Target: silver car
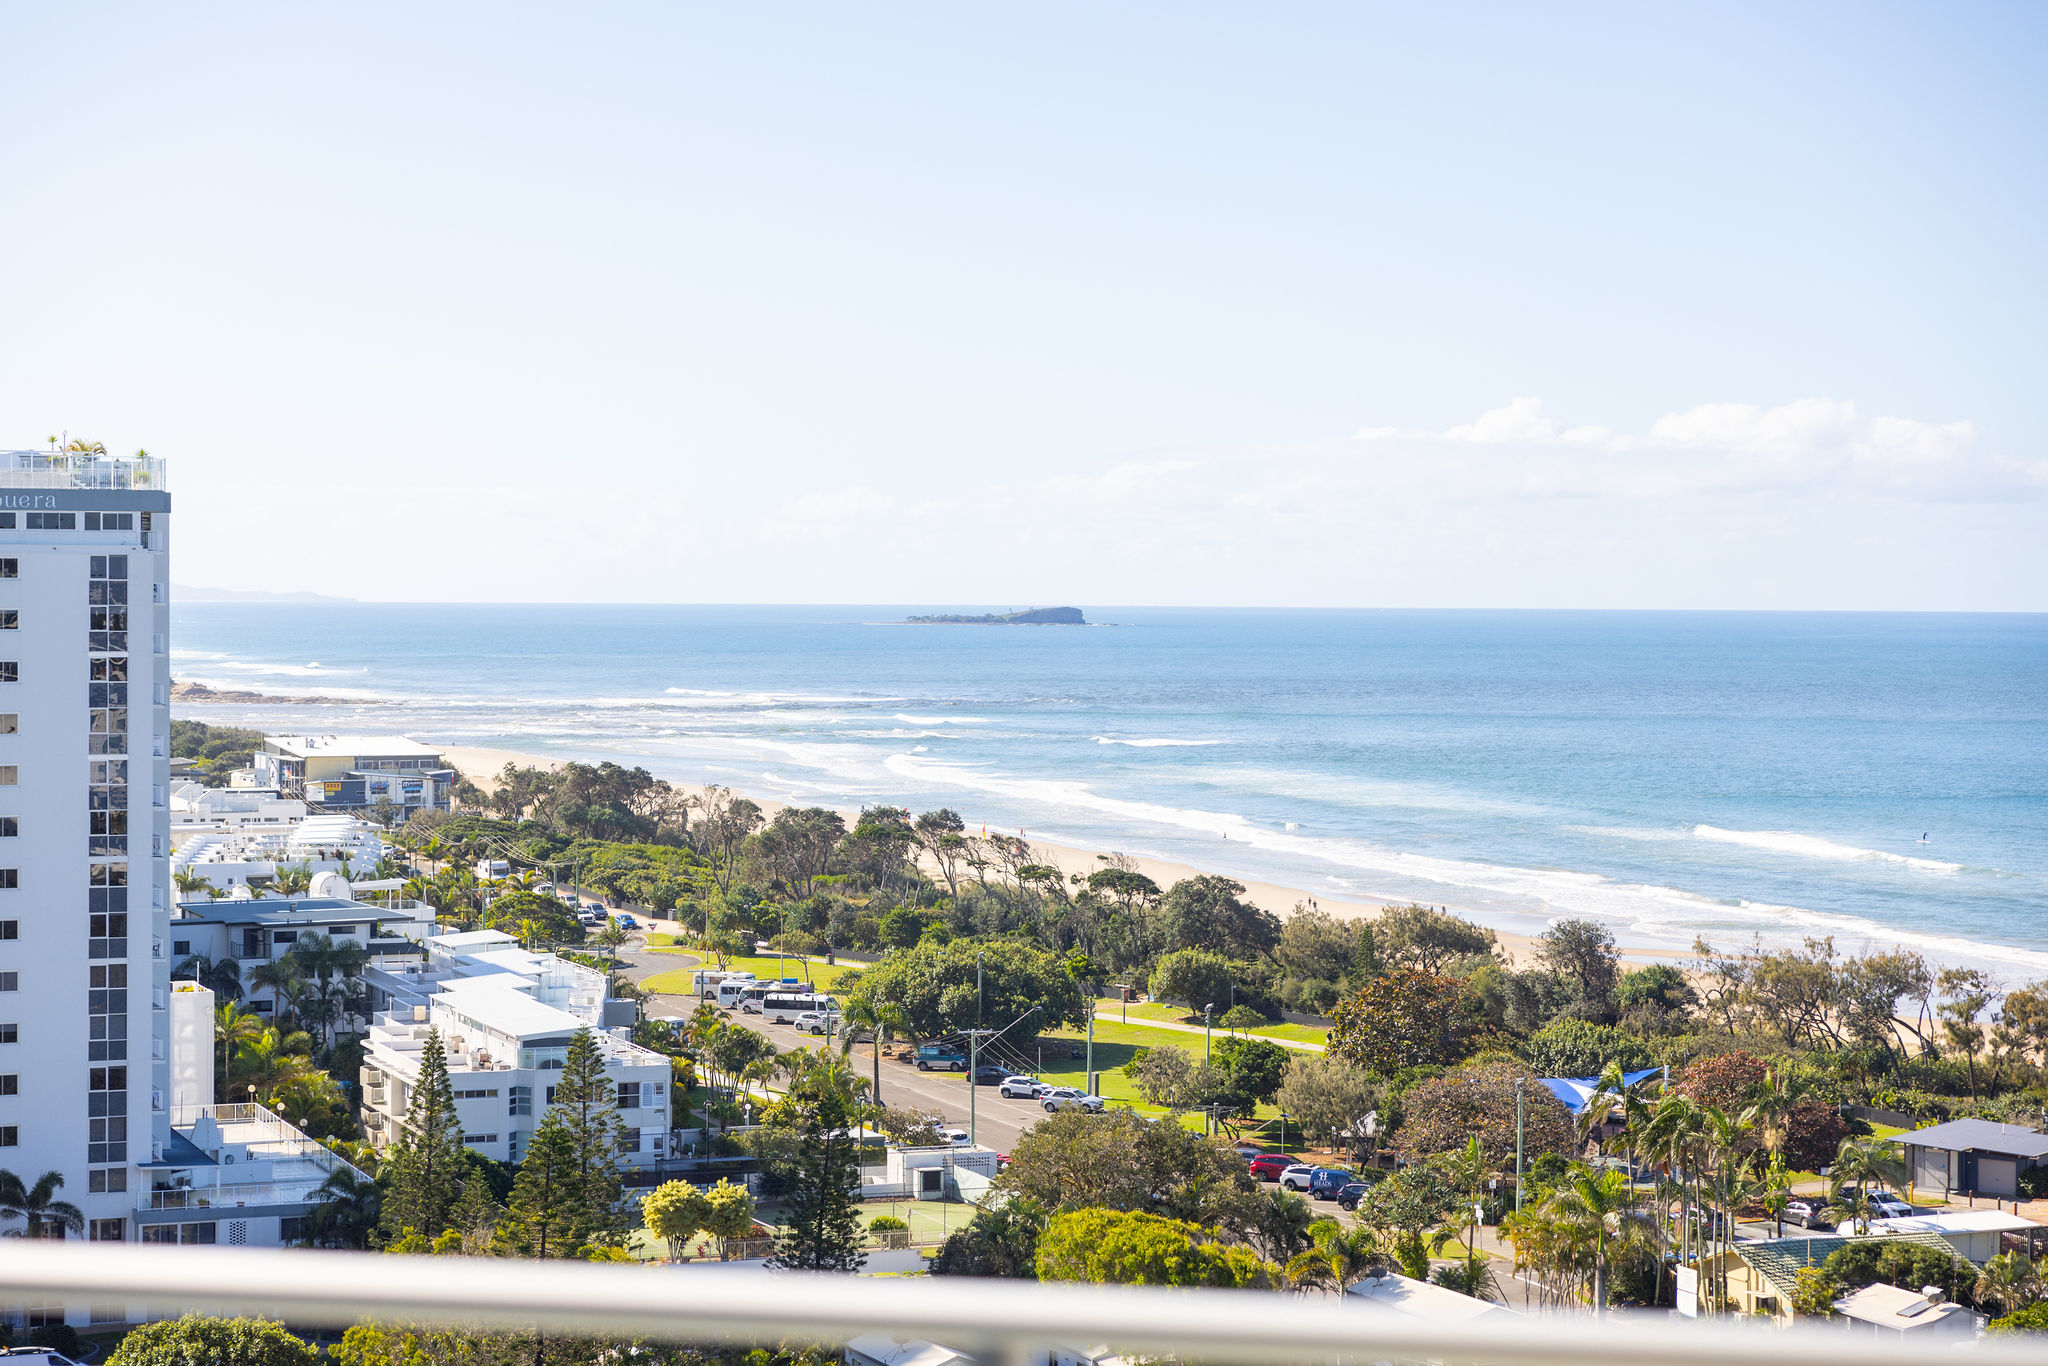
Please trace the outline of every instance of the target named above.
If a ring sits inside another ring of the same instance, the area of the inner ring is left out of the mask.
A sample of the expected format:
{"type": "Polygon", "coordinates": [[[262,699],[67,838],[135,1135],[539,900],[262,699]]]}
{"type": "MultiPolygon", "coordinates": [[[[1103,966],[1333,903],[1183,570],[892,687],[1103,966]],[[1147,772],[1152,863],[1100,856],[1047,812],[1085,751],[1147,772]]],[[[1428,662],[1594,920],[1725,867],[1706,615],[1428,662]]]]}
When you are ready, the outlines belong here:
{"type": "Polygon", "coordinates": [[[1038,1099],[1053,1088],[1028,1076],[1014,1075],[1004,1078],[999,1085],[999,1094],[1005,1097],[1029,1099],[1038,1099]]]}

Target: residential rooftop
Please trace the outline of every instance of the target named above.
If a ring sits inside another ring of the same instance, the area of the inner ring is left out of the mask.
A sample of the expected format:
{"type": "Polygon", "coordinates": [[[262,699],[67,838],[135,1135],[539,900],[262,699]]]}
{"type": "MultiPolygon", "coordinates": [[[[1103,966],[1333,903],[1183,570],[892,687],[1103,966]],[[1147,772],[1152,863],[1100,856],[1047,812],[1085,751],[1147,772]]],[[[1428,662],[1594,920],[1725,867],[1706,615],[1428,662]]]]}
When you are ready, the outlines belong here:
{"type": "Polygon", "coordinates": [[[2030,1127],[1967,1117],[1890,1136],[1888,1142],[1952,1152],[1978,1151],[2033,1158],[2048,1157],[2048,1134],[2030,1127]]]}
{"type": "Polygon", "coordinates": [[[162,459],[144,456],[117,458],[108,455],[61,451],[15,450],[0,452],[0,488],[138,490],[161,490],[166,487],[167,463],[162,459]]]}
{"type": "Polygon", "coordinates": [[[326,735],[322,736],[266,736],[265,746],[272,752],[292,757],[360,757],[441,759],[441,750],[403,736],[389,735],[326,735]]]}

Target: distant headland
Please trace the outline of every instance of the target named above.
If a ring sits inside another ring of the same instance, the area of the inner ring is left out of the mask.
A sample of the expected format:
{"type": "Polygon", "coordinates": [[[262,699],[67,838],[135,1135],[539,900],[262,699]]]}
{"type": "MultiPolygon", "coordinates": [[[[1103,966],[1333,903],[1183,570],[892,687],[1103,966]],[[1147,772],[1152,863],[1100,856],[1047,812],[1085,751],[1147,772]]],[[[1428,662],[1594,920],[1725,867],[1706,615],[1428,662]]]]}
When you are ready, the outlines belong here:
{"type": "Polygon", "coordinates": [[[1087,625],[1080,609],[1072,607],[1056,607],[1035,609],[999,614],[970,615],[944,614],[912,616],[907,619],[912,624],[1037,624],[1087,625]]]}

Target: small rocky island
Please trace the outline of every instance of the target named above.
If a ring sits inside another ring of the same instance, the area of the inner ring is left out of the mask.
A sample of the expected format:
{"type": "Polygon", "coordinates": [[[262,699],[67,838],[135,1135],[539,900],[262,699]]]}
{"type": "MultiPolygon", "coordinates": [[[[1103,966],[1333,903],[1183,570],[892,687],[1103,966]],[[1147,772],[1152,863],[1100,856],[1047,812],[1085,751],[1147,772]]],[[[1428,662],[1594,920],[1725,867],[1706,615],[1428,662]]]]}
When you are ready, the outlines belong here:
{"type": "Polygon", "coordinates": [[[1035,609],[999,614],[972,615],[940,614],[908,617],[908,622],[915,624],[1032,624],[1087,625],[1080,609],[1072,607],[1056,607],[1035,609]]]}

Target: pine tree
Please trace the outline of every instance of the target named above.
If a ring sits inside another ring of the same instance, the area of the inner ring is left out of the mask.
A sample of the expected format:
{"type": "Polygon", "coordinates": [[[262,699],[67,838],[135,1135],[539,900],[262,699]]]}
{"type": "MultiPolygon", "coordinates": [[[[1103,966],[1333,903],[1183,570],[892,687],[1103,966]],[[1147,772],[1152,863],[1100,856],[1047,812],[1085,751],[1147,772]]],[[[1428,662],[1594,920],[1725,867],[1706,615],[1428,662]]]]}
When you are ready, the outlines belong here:
{"type": "Polygon", "coordinates": [[[606,1074],[604,1057],[596,1036],[586,1027],[573,1035],[549,1116],[559,1115],[575,1156],[574,1181],[566,1196],[582,1243],[615,1241],[626,1227],[620,1210],[623,1194],[618,1155],[626,1130],[617,1113],[615,1087],[606,1074]]]}
{"type": "Polygon", "coordinates": [[[823,1057],[794,1073],[785,1101],[779,1106],[776,1122],[794,1131],[796,1158],[785,1206],[785,1229],[769,1265],[789,1269],[849,1272],[860,1270],[865,1256],[859,1221],[859,1151],[852,1132],[860,1117],[854,1093],[864,1083],[834,1059],[823,1057]]]}
{"type": "Polygon", "coordinates": [[[504,1216],[497,1226],[495,1243],[511,1255],[542,1259],[570,1258],[584,1241],[581,1235],[582,1212],[577,1197],[580,1181],[576,1145],[563,1108],[550,1108],[529,1142],[504,1216]]]}
{"type": "Polygon", "coordinates": [[[447,1229],[469,1164],[446,1065],[446,1053],[438,1031],[430,1027],[423,1046],[419,1073],[409,1103],[403,1132],[386,1163],[391,1187],[382,1207],[386,1232],[399,1237],[408,1228],[431,1240],[447,1229]]]}

